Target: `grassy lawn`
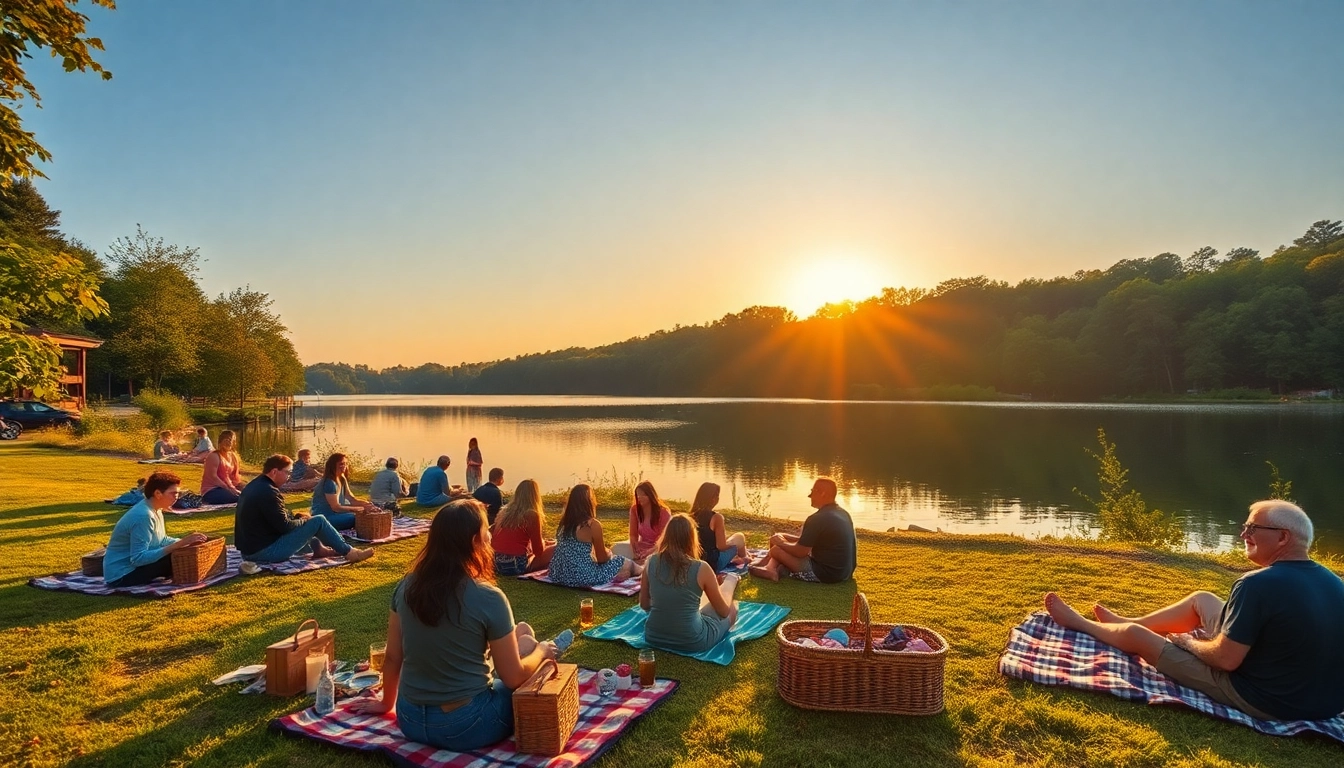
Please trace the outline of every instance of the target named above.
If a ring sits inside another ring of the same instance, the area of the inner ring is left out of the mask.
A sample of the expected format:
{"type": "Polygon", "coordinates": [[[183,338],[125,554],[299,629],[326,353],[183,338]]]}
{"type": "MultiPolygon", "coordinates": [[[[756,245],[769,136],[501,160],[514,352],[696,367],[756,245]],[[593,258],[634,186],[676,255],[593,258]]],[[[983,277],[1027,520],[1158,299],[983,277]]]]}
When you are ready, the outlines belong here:
{"type": "MultiPolygon", "coordinates": [[[[1063,546],[1011,538],[863,533],[856,583],[829,586],[744,581],[740,598],[792,606],[791,618],[847,618],[854,589],[867,593],[877,620],[934,627],[950,641],[945,713],[928,718],[822,714],[793,709],[774,694],[776,650],[773,636],[739,646],[736,661],[726,669],[660,653],[659,673],[683,681],[679,692],[653,714],[636,724],[598,764],[602,766],[1050,765],[1197,766],[1271,765],[1336,766],[1344,762],[1344,748],[1323,740],[1273,738],[1182,710],[1127,703],[1112,697],[1025,684],[1000,678],[994,667],[1010,627],[1038,606],[1042,592],[1052,588],[1079,602],[1105,598],[1118,611],[1136,611],[1204,587],[1223,594],[1237,573],[1209,559],[1088,545],[1063,546]]],[[[337,656],[358,660],[383,635],[391,590],[424,539],[382,545],[371,562],[290,577],[240,577],[214,588],[162,600],[52,593],[26,586],[28,577],[77,568],[79,555],[104,543],[121,510],[98,501],[122,492],[149,469],[125,458],[38,447],[23,439],[0,445],[0,671],[8,685],[0,706],[0,765],[369,766],[387,761],[270,734],[268,720],[304,706],[304,699],[238,695],[239,686],[214,687],[209,680],[242,664],[262,661],[263,649],[310,616],[337,630],[337,656]]],[[[506,578],[503,584],[518,620],[530,621],[543,637],[576,625],[578,599],[591,594],[506,578]]],[[[635,652],[623,645],[580,638],[565,659],[595,668],[634,661],[635,652]]],[[[167,520],[170,535],[196,530],[233,537],[231,513],[167,520]]],[[[635,603],[631,598],[594,595],[599,622],[635,603]]],[[[760,545],[771,528],[739,517],[728,523],[760,545]]],[[[188,487],[199,482],[200,467],[178,468],[188,487]]]]}

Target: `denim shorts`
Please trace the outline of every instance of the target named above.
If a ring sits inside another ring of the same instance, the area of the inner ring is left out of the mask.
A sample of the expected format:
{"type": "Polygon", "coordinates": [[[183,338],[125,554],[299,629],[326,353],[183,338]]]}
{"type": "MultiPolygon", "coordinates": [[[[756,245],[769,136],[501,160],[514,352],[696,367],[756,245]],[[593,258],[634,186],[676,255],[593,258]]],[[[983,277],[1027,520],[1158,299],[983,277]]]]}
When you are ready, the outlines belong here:
{"type": "Polygon", "coordinates": [[[404,736],[409,740],[459,752],[476,749],[497,743],[512,735],[514,728],[512,705],[512,693],[501,680],[496,679],[491,687],[474,696],[470,702],[446,713],[439,705],[420,705],[398,700],[396,708],[397,720],[404,736]]]}
{"type": "Polygon", "coordinates": [[[494,553],[494,565],[496,574],[506,576],[518,576],[526,572],[530,559],[529,555],[511,555],[499,553],[494,553]]]}

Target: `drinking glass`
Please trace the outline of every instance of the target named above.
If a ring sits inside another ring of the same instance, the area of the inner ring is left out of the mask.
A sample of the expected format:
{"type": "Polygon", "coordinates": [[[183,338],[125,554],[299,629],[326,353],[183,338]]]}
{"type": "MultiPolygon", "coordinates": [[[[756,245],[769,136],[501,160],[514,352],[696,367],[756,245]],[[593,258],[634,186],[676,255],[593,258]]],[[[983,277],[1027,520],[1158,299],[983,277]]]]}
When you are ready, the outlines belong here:
{"type": "Polygon", "coordinates": [[[383,668],[387,647],[387,642],[375,642],[370,645],[369,660],[370,670],[381,673],[383,668]]]}
{"type": "Polygon", "coordinates": [[[656,678],[656,660],[654,651],[651,649],[645,649],[640,651],[638,658],[638,662],[641,688],[650,688],[655,684],[656,678]]]}
{"type": "Polygon", "coordinates": [[[579,618],[581,627],[587,628],[592,626],[594,622],[593,615],[593,600],[590,598],[583,598],[580,602],[580,614],[579,618]]]}

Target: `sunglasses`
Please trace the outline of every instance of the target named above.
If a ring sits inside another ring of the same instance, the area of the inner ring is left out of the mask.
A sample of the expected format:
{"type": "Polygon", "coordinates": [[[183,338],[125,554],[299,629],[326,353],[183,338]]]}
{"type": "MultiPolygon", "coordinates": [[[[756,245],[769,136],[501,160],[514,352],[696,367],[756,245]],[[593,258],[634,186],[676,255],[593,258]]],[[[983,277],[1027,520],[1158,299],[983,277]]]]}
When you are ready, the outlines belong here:
{"type": "Polygon", "coordinates": [[[1281,527],[1275,527],[1262,525],[1251,523],[1246,523],[1241,526],[1241,531],[1240,535],[1244,536],[1249,535],[1254,535],[1259,530],[1285,531],[1289,529],[1281,527]]]}

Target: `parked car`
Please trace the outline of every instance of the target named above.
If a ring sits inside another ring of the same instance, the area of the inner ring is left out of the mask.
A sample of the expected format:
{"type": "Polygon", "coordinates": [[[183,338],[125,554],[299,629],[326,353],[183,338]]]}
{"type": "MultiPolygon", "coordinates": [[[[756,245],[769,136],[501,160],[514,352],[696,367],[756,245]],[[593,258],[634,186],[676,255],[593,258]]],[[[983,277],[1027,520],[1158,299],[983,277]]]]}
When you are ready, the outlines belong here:
{"type": "Polygon", "coordinates": [[[25,400],[0,402],[0,416],[6,420],[16,422],[26,429],[72,424],[81,418],[79,413],[58,408],[37,401],[25,400]]]}

